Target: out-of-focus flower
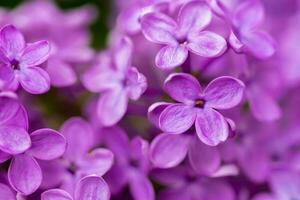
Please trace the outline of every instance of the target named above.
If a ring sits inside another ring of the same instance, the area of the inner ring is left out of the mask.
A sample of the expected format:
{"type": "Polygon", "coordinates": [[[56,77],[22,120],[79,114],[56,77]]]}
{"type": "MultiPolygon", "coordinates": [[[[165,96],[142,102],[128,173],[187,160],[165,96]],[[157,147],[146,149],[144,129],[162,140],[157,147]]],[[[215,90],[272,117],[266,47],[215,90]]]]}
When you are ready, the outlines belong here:
{"type": "Polygon", "coordinates": [[[112,168],[105,176],[105,177],[108,182],[111,189],[113,195],[117,195],[128,185],[132,196],[134,200],[154,200],[155,196],[153,187],[147,175],[151,167],[149,161],[148,154],[148,150],[149,146],[148,142],[139,137],[136,137],[130,141],[124,131],[117,127],[113,127],[105,129],[105,145],[111,149],[115,156],[115,162],[112,168]]]}
{"type": "Polygon", "coordinates": [[[203,57],[216,57],[222,54],[226,48],[226,41],[219,35],[213,32],[203,30],[210,24],[212,18],[212,14],[210,9],[206,3],[197,1],[193,1],[184,5],[179,12],[177,22],[170,17],[160,12],[155,12],[144,15],[141,19],[142,30],[146,39],[155,43],[165,45],[156,55],[155,62],[157,66],[163,69],[172,69],[184,63],[187,58],[189,51],[203,57]]]}
{"type": "Polygon", "coordinates": [[[111,52],[106,53],[101,64],[91,68],[83,75],[82,82],[87,89],[93,92],[103,92],[98,101],[97,111],[100,122],[105,126],[111,126],[120,121],[126,112],[129,99],[138,100],[147,88],[147,82],[145,76],[138,72],[137,68],[131,66],[131,63],[133,47],[132,41],[128,37],[123,37],[113,48],[111,52]]]}
{"type": "Polygon", "coordinates": [[[67,192],[63,190],[59,189],[51,189],[46,191],[42,193],[41,198],[41,200],[57,200],[61,199],[68,200],[108,200],[110,199],[110,194],[108,186],[104,180],[101,177],[92,175],[94,176],[87,176],[81,179],[76,186],[76,188],[74,194],[75,195],[71,195],[67,192]]]}
{"type": "Polygon", "coordinates": [[[11,85],[12,88],[17,88],[19,83],[28,92],[34,94],[38,94],[43,93],[49,90],[50,86],[50,79],[48,74],[43,69],[38,66],[47,60],[49,56],[50,52],[50,44],[46,41],[41,41],[33,43],[26,44],[23,36],[15,27],[11,25],[7,25],[1,29],[0,34],[0,58],[1,64],[0,69],[1,73],[0,79],[1,79],[0,83],[2,84],[11,85]]]}
{"type": "Polygon", "coordinates": [[[229,129],[226,119],[218,112],[214,109],[220,109],[220,110],[232,108],[240,103],[243,96],[244,86],[243,82],[232,77],[220,77],[211,81],[209,85],[203,90],[196,78],[191,75],[183,73],[173,73],[166,80],[164,86],[165,91],[175,100],[180,103],[161,103],[152,105],[149,109],[150,114],[149,115],[153,122],[157,124],[166,133],[180,134],[185,132],[195,124],[196,132],[200,140],[206,144],[214,146],[226,140],[229,134],[229,129]]]}

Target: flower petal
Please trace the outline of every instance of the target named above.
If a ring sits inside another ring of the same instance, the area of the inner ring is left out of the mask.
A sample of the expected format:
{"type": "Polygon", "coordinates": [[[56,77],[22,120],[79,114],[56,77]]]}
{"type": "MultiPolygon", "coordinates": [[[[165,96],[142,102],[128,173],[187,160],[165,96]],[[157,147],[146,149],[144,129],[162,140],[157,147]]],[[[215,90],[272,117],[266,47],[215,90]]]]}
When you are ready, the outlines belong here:
{"type": "Polygon", "coordinates": [[[173,73],[167,77],[164,83],[164,90],[176,101],[188,104],[191,103],[193,106],[194,100],[198,99],[202,91],[201,86],[196,78],[189,74],[183,73],[173,73]]]}
{"type": "Polygon", "coordinates": [[[250,32],[250,31],[245,34],[244,33],[241,40],[242,42],[246,46],[246,50],[250,51],[255,57],[263,59],[270,57],[275,53],[275,42],[273,38],[268,34],[264,32],[256,31],[254,31],[250,32]]]}
{"type": "Polygon", "coordinates": [[[159,102],[152,104],[148,109],[148,118],[150,122],[158,128],[159,128],[159,117],[160,115],[167,106],[171,105],[171,103],[159,102]]]}
{"type": "Polygon", "coordinates": [[[5,97],[0,97],[0,106],[1,104],[0,111],[0,124],[3,124],[12,118],[16,115],[20,107],[20,103],[16,100],[11,98],[5,97]]]}
{"type": "Polygon", "coordinates": [[[14,59],[22,51],[25,46],[25,41],[23,36],[20,31],[19,31],[12,25],[5,25],[0,31],[0,46],[5,52],[6,56],[10,59],[14,59]]]}
{"type": "Polygon", "coordinates": [[[92,147],[93,143],[93,133],[94,135],[92,128],[88,122],[87,122],[83,119],[79,117],[73,117],[69,119],[68,119],[63,125],[60,130],[60,133],[64,135],[67,141],[67,148],[64,156],[68,159],[73,162],[75,162],[81,159],[89,150],[92,147]],[[84,138],[84,140],[81,139],[84,138]]]}
{"type": "Polygon", "coordinates": [[[152,42],[160,44],[166,44],[173,45],[177,44],[177,42],[173,35],[174,30],[175,32],[176,23],[173,19],[166,15],[161,13],[155,12],[144,15],[141,19],[141,23],[142,31],[146,39],[152,42]]]}
{"type": "Polygon", "coordinates": [[[42,69],[38,67],[27,67],[29,68],[24,68],[18,73],[19,77],[18,77],[21,84],[24,89],[28,92],[32,94],[39,94],[47,92],[50,88],[50,78],[47,72],[42,69]]]}
{"type": "Polygon", "coordinates": [[[205,2],[196,1],[192,1],[188,3],[187,3],[183,6],[179,12],[178,18],[179,26],[179,34],[183,36],[185,36],[194,32],[198,32],[202,30],[207,26],[208,26],[211,21],[212,17],[212,13],[209,7],[205,2]]]}
{"type": "Polygon", "coordinates": [[[88,175],[89,174],[95,174],[99,176],[103,176],[111,167],[113,163],[114,156],[112,152],[110,150],[102,148],[98,148],[89,153],[79,161],[78,165],[80,166],[80,174],[88,175]]]}
{"type": "Polygon", "coordinates": [[[20,62],[20,66],[29,67],[36,66],[41,64],[47,60],[50,54],[50,45],[48,41],[40,41],[28,45],[24,50],[24,51],[19,61],[20,62]]]}
{"type": "Polygon", "coordinates": [[[233,107],[240,103],[243,97],[243,94],[245,86],[243,82],[238,79],[232,78],[234,77],[228,77],[224,76],[215,79],[209,83],[209,84],[204,91],[204,97],[207,106],[212,107],[218,109],[228,109],[233,107]]]}
{"type": "Polygon", "coordinates": [[[133,100],[138,100],[143,93],[144,93],[147,88],[147,80],[145,76],[138,71],[135,67],[131,67],[127,74],[127,86],[128,96],[133,100]]]}
{"type": "Polygon", "coordinates": [[[16,194],[14,194],[10,188],[4,184],[0,183],[0,199],[7,200],[16,200],[16,194]]]}
{"type": "Polygon", "coordinates": [[[200,110],[197,115],[195,126],[196,128],[196,132],[200,140],[204,143],[211,146],[215,146],[219,144],[221,142],[223,142],[228,138],[229,132],[227,123],[224,117],[218,112],[210,108],[205,108],[204,110],[200,110]]]}
{"type": "Polygon", "coordinates": [[[74,200],[109,200],[110,198],[110,193],[109,188],[107,184],[101,177],[95,176],[87,176],[83,178],[82,178],[77,185],[75,191],[74,200]]]}
{"type": "Polygon", "coordinates": [[[177,166],[180,162],[182,162],[186,155],[188,150],[189,144],[189,137],[183,134],[182,135],[166,134],[160,134],[159,136],[155,137],[150,146],[150,158],[155,167],[162,168],[169,168],[177,166]]]}
{"type": "Polygon", "coordinates": [[[59,189],[51,189],[46,191],[41,194],[41,200],[73,200],[73,199],[70,195],[70,194],[63,190],[59,189]]]}
{"type": "Polygon", "coordinates": [[[0,88],[4,88],[5,86],[10,84],[14,79],[14,72],[12,68],[11,67],[11,66],[3,64],[0,64],[0,88]]]}
{"type": "Polygon", "coordinates": [[[18,154],[20,155],[15,155],[9,167],[8,174],[8,178],[9,182],[14,189],[18,192],[24,195],[28,195],[31,194],[37,190],[40,185],[42,181],[42,172],[40,167],[35,159],[28,155],[24,154],[18,154]]]}
{"type": "Polygon", "coordinates": [[[129,181],[129,187],[132,195],[135,200],[153,200],[155,199],[154,190],[152,185],[148,177],[141,172],[137,170],[132,169],[130,172],[129,181]]]}
{"type": "Polygon", "coordinates": [[[25,151],[30,147],[31,143],[30,137],[26,130],[23,128],[12,126],[2,126],[4,125],[0,126],[0,149],[5,152],[11,154],[17,154],[21,153],[25,151]]]}
{"type": "Polygon", "coordinates": [[[248,30],[256,27],[263,21],[264,17],[264,12],[263,5],[258,1],[245,1],[238,6],[234,14],[234,17],[233,22],[234,26],[240,29],[248,29],[248,30]]]}
{"type": "Polygon", "coordinates": [[[38,129],[40,130],[34,131],[31,135],[32,145],[28,151],[28,153],[37,158],[43,160],[50,160],[58,158],[58,157],[62,156],[66,149],[66,141],[65,137],[56,131],[55,131],[51,129],[38,129]]]}
{"type": "Polygon", "coordinates": [[[122,37],[119,42],[117,46],[115,48],[113,52],[114,59],[113,59],[115,66],[120,72],[125,73],[130,66],[131,64],[131,59],[133,51],[133,45],[131,39],[128,37],[122,37]]]}
{"type": "Polygon", "coordinates": [[[98,109],[97,107],[98,116],[103,126],[111,126],[117,123],[125,114],[127,109],[128,99],[127,94],[121,89],[116,89],[116,90],[103,93],[98,103],[98,109]]]}
{"type": "Polygon", "coordinates": [[[275,100],[269,95],[257,86],[249,86],[246,91],[247,98],[249,102],[250,108],[251,111],[255,118],[259,120],[260,121],[265,121],[267,122],[277,120],[281,117],[281,110],[279,106],[275,100]]]}
{"type": "Polygon", "coordinates": [[[227,47],[226,40],[221,36],[215,33],[207,31],[203,31],[195,35],[192,36],[188,39],[190,40],[188,44],[187,43],[187,48],[192,52],[200,56],[205,57],[216,57],[222,55],[225,51],[227,47]]]}
{"type": "Polygon", "coordinates": [[[169,106],[161,113],[161,114],[159,118],[159,123],[160,127],[164,132],[168,133],[172,133],[179,134],[184,132],[188,130],[194,123],[196,118],[197,112],[195,108],[188,106],[187,106],[180,104],[174,104],[169,106]]]}
{"type": "Polygon", "coordinates": [[[155,60],[156,66],[162,69],[172,69],[184,63],[188,55],[188,51],[185,47],[180,45],[175,45],[177,46],[166,46],[161,49],[157,54],[155,60]]]}
{"type": "Polygon", "coordinates": [[[74,70],[70,65],[59,60],[50,59],[47,66],[46,70],[50,77],[52,85],[58,87],[64,87],[72,85],[76,82],[77,78],[76,79],[76,74],[74,70]]]}
{"type": "Polygon", "coordinates": [[[277,199],[270,194],[268,193],[262,193],[257,195],[256,195],[251,199],[254,200],[275,200],[277,199]]]}
{"type": "Polygon", "coordinates": [[[12,155],[4,152],[0,150],[0,164],[6,161],[12,157],[12,155]]]}
{"type": "Polygon", "coordinates": [[[190,163],[193,169],[198,173],[204,175],[210,175],[214,173],[220,166],[221,162],[221,158],[217,148],[206,145],[201,142],[196,138],[194,138],[190,145],[189,152],[188,151],[189,159],[190,163]]]}

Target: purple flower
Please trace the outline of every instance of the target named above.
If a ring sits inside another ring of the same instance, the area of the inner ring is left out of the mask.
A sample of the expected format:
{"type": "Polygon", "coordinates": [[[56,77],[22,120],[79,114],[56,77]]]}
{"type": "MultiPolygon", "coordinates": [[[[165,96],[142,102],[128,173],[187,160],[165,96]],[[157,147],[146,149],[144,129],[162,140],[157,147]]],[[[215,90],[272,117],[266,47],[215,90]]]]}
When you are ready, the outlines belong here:
{"type": "Polygon", "coordinates": [[[0,60],[1,64],[0,69],[0,79],[8,85],[13,85],[12,87],[17,87],[19,82],[25,90],[30,93],[34,94],[38,94],[43,93],[49,90],[50,86],[50,79],[47,73],[42,69],[36,66],[41,64],[47,60],[50,52],[50,44],[46,41],[41,41],[33,43],[26,44],[23,36],[15,27],[11,25],[7,25],[1,29],[0,34],[0,60]]]}
{"type": "Polygon", "coordinates": [[[147,82],[145,76],[138,72],[137,68],[131,66],[131,60],[133,48],[132,40],[123,36],[111,52],[107,52],[107,54],[102,55],[102,63],[88,70],[82,77],[82,82],[87,89],[93,92],[103,92],[98,102],[97,109],[98,116],[103,126],[112,126],[122,119],[126,112],[129,99],[136,100],[143,94],[147,87],[147,82]]]}
{"type": "Polygon", "coordinates": [[[13,193],[13,192],[7,185],[0,183],[0,197],[1,199],[10,200],[17,200],[16,198],[16,194],[13,193]]]}
{"type": "Polygon", "coordinates": [[[198,81],[191,75],[183,73],[172,73],[166,80],[164,84],[164,89],[177,103],[157,103],[152,105],[149,109],[149,116],[151,121],[158,125],[158,127],[166,133],[179,134],[186,132],[189,129],[195,124],[196,132],[200,140],[206,144],[214,146],[226,140],[229,134],[228,124],[225,118],[217,111],[214,109],[229,109],[239,104],[243,97],[244,85],[241,81],[232,77],[219,77],[210,82],[203,91],[198,81]]]}
{"type": "Polygon", "coordinates": [[[258,26],[263,23],[264,17],[264,10],[262,5],[259,0],[249,1],[249,0],[239,4],[233,13],[232,26],[232,32],[230,36],[229,41],[231,45],[236,51],[241,52],[241,51],[250,53],[254,56],[258,58],[267,58],[273,55],[275,51],[275,43],[272,37],[267,33],[258,29],[258,26]]]}
{"type": "Polygon", "coordinates": [[[0,153],[1,157],[0,161],[3,162],[11,158],[12,158],[8,171],[8,179],[11,186],[18,192],[27,196],[37,190],[41,183],[42,179],[42,172],[40,167],[36,160],[36,159],[45,160],[51,160],[59,157],[64,153],[66,146],[66,140],[61,134],[51,129],[40,129],[35,131],[29,135],[27,132],[28,130],[28,121],[27,114],[23,107],[15,100],[7,99],[1,99],[1,105],[2,105],[0,113],[1,124],[0,133],[0,153]]]}
{"type": "Polygon", "coordinates": [[[67,148],[63,156],[68,163],[69,169],[72,169],[76,176],[81,177],[88,175],[95,174],[99,176],[103,176],[111,167],[113,163],[114,157],[113,153],[109,150],[104,148],[95,148],[91,150],[95,145],[94,137],[94,133],[90,125],[86,121],[79,117],[73,117],[66,121],[61,128],[60,132],[65,136],[68,142],[67,148]]]}
{"type": "Polygon", "coordinates": [[[149,146],[148,142],[139,137],[135,137],[130,142],[129,139],[124,131],[117,127],[111,127],[103,130],[105,134],[104,138],[106,146],[111,149],[115,156],[115,162],[112,168],[105,176],[113,195],[117,195],[128,185],[132,196],[134,200],[154,200],[155,196],[153,187],[147,175],[150,169],[150,165],[148,156],[148,152],[149,146]]]}
{"type": "Polygon", "coordinates": [[[42,172],[40,167],[36,159],[45,160],[50,160],[55,159],[59,157],[64,153],[66,146],[66,141],[64,137],[59,133],[53,130],[49,129],[40,129],[30,134],[31,140],[31,147],[23,153],[13,155],[8,171],[8,179],[11,186],[18,192],[24,195],[28,195],[32,193],[37,190],[40,185],[42,181],[42,172]]]}
{"type": "Polygon", "coordinates": [[[159,44],[166,45],[156,54],[155,62],[157,66],[163,69],[172,69],[184,63],[187,58],[189,51],[203,57],[216,57],[222,54],[226,48],[226,41],[218,34],[208,31],[203,30],[210,24],[212,17],[212,12],[206,3],[197,1],[193,1],[184,5],[179,12],[177,22],[170,17],[160,12],[155,12],[144,15],[141,19],[141,24],[144,35],[149,41],[159,44]]]}
{"type": "Polygon", "coordinates": [[[76,186],[76,188],[73,197],[67,192],[63,190],[59,189],[51,189],[44,192],[41,196],[41,200],[109,200],[110,198],[110,194],[108,185],[106,183],[101,177],[92,175],[93,176],[87,176],[81,179],[76,186]]]}

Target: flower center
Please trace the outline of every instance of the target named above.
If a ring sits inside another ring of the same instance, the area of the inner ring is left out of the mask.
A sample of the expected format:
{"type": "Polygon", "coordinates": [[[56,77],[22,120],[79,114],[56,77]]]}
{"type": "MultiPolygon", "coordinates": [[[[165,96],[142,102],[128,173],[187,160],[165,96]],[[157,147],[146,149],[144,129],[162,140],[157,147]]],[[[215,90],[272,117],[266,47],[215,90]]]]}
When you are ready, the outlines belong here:
{"type": "Polygon", "coordinates": [[[20,69],[19,62],[18,60],[14,59],[10,62],[12,67],[14,70],[19,70],[20,69]]]}
{"type": "Polygon", "coordinates": [[[197,99],[195,102],[195,107],[200,108],[204,108],[205,102],[205,100],[203,99],[197,99]]]}

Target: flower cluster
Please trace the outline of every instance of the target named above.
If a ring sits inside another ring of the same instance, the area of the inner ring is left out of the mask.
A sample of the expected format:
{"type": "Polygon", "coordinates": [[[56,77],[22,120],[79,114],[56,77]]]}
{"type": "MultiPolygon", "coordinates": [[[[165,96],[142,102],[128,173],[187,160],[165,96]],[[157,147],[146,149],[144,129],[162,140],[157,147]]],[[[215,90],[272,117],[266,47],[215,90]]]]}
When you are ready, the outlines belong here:
{"type": "Polygon", "coordinates": [[[0,8],[0,200],[198,200],[300,200],[300,106],[300,57],[297,50],[300,46],[300,0],[294,0],[147,0],[114,0],[106,17],[98,16],[96,6],[92,4],[68,10],[61,9],[51,0],[25,1],[12,10],[0,8]],[[97,19],[108,19],[109,33],[103,36],[96,32],[96,37],[106,37],[106,47],[100,50],[92,48],[90,26],[97,19]]]}

